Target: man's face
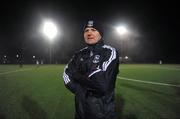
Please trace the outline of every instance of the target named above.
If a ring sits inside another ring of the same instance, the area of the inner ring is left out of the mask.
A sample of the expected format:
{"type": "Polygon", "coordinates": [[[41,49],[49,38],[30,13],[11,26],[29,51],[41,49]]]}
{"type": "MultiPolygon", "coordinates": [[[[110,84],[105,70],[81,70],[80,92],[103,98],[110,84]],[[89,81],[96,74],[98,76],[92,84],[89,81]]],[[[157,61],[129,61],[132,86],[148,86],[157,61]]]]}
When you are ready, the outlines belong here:
{"type": "Polygon", "coordinates": [[[91,27],[87,27],[84,31],[84,38],[86,43],[92,45],[90,44],[95,44],[96,43],[102,38],[100,34],[96,29],[91,27]]]}

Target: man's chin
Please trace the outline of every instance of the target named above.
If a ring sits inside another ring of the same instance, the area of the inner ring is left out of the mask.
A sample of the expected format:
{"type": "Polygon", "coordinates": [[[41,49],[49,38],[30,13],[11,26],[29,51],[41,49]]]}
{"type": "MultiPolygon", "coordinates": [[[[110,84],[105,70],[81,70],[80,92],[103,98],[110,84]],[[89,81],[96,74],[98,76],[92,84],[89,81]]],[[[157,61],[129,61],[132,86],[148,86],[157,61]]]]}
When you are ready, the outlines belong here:
{"type": "Polygon", "coordinates": [[[96,42],[87,42],[88,45],[92,45],[97,43],[96,42]]]}

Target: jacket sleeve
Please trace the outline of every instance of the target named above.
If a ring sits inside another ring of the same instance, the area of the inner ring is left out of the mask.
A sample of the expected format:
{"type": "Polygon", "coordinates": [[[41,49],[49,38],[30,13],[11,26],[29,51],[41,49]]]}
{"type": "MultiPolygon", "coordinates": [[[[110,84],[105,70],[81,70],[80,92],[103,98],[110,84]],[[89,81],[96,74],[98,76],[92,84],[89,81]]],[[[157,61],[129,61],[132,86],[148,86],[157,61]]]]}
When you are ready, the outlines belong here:
{"type": "Polygon", "coordinates": [[[76,94],[81,91],[84,90],[82,85],[79,83],[75,81],[73,76],[75,73],[76,71],[77,73],[77,68],[76,68],[77,66],[76,65],[77,55],[75,54],[70,61],[66,66],[64,69],[63,77],[64,81],[64,83],[67,89],[69,89],[72,93],[76,94]]]}
{"type": "Polygon", "coordinates": [[[104,94],[114,88],[117,74],[119,73],[119,55],[117,51],[113,48],[110,48],[109,52],[107,52],[106,57],[100,64],[97,68],[88,74],[87,78],[79,78],[79,81],[84,84],[91,90],[99,94],[104,94]]]}

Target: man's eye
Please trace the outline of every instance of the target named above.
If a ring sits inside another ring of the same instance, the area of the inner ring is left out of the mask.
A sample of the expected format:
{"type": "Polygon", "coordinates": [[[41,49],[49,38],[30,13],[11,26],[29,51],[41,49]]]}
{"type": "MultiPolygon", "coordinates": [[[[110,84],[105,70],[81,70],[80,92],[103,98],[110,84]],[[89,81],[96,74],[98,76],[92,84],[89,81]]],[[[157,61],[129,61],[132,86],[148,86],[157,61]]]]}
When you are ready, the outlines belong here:
{"type": "Polygon", "coordinates": [[[88,32],[90,30],[87,29],[83,32],[88,32]]]}

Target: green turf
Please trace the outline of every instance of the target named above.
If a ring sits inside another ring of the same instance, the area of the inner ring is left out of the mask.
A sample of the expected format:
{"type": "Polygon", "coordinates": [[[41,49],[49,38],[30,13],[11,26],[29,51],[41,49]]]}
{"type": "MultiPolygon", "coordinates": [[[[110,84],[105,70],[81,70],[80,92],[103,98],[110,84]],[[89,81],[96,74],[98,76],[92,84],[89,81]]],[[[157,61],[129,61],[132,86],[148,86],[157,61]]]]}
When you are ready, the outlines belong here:
{"type": "MultiPolygon", "coordinates": [[[[44,65],[37,67],[34,65],[25,65],[21,68],[17,65],[0,65],[0,119],[73,119],[74,111],[74,97],[65,87],[63,81],[62,76],[64,65],[44,65]]],[[[129,81],[118,78],[116,85],[116,108],[118,116],[118,119],[180,119],[180,88],[175,87],[155,85],[136,82],[129,81]]],[[[124,77],[134,79],[146,81],[166,83],[180,85],[180,65],[136,65],[120,65],[120,77],[124,77]]]]}

